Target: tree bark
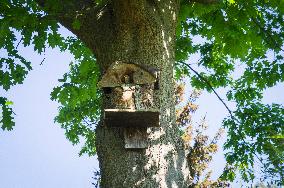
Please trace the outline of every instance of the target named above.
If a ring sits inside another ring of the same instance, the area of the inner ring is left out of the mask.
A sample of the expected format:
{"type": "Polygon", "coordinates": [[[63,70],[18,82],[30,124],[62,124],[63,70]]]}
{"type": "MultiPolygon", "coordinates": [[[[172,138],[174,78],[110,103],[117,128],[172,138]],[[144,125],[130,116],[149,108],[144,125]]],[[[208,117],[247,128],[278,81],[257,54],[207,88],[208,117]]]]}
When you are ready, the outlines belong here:
{"type": "MultiPolygon", "coordinates": [[[[159,79],[160,88],[154,94],[154,105],[160,112],[160,128],[148,128],[148,146],[146,149],[134,150],[129,150],[124,148],[123,128],[111,128],[101,123],[96,130],[96,144],[102,177],[101,182],[102,187],[187,187],[188,176],[186,168],[186,161],[182,143],[178,134],[178,129],[175,124],[175,106],[173,98],[174,94],[173,71],[174,57],[175,28],[178,5],[176,1],[167,0],[161,1],[116,0],[106,6],[111,14],[108,33],[109,41],[97,41],[95,51],[98,63],[100,64],[103,73],[112,62],[121,61],[134,63],[146,67],[157,67],[161,72],[159,79]]],[[[104,97],[105,107],[108,100],[104,97]]],[[[105,30],[100,30],[103,36],[105,30]]]]}
{"type": "MultiPolygon", "coordinates": [[[[174,87],[173,72],[173,68],[175,60],[174,48],[175,40],[175,29],[177,18],[179,2],[176,0],[115,0],[111,1],[103,1],[103,5],[96,7],[88,2],[85,6],[83,1],[79,1],[72,7],[63,7],[69,14],[57,14],[57,19],[66,27],[74,33],[93,50],[102,73],[104,73],[112,63],[119,61],[138,64],[146,68],[154,67],[160,70],[159,81],[159,90],[155,90],[154,95],[154,107],[160,111],[160,127],[150,128],[147,129],[148,139],[148,147],[145,149],[133,150],[125,149],[124,144],[124,139],[123,128],[117,128],[104,125],[103,118],[96,129],[96,147],[101,173],[101,187],[109,188],[138,187],[175,187],[182,188],[188,186],[189,177],[183,145],[175,121],[174,87]],[[81,27],[76,30],[72,27],[72,20],[75,16],[80,21],[81,27]],[[75,15],[79,10],[84,10],[85,14],[75,15]]],[[[102,110],[108,107],[108,99],[103,95],[103,103],[102,110]]]]}

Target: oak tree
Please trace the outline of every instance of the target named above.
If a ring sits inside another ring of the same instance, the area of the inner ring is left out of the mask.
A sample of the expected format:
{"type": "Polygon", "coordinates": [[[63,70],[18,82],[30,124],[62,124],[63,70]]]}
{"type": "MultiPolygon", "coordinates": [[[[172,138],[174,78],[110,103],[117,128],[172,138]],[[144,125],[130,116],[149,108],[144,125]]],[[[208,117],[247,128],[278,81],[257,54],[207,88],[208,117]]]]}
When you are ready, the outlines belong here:
{"type": "MultiPolygon", "coordinates": [[[[50,98],[58,101],[61,105],[56,119],[66,131],[67,138],[76,145],[82,135],[86,141],[81,153],[98,154],[102,178],[101,187],[187,187],[190,182],[190,173],[186,158],[184,145],[179,133],[179,128],[175,122],[174,80],[186,75],[193,87],[215,93],[230,113],[222,123],[227,132],[227,140],[224,146],[227,152],[225,157],[229,165],[224,171],[222,178],[234,181],[238,169],[243,179],[248,181],[254,178],[253,168],[256,163],[260,163],[263,173],[282,185],[284,181],[284,151],[283,147],[284,111],[282,104],[262,104],[263,91],[284,81],[283,46],[283,22],[284,2],[280,0],[179,0],[60,0],[1,0],[0,5],[0,46],[1,50],[0,69],[0,84],[4,90],[9,90],[11,86],[22,83],[27,74],[32,68],[31,63],[22,56],[17,47],[20,43],[26,46],[33,46],[36,53],[42,53],[46,47],[58,48],[62,51],[68,50],[74,55],[76,62],[70,63],[70,71],[59,80],[61,86],[54,88],[50,98]],[[123,140],[123,130],[119,128],[111,128],[104,126],[100,120],[101,111],[106,107],[107,98],[97,87],[98,80],[111,64],[117,61],[131,62],[144,67],[154,67],[160,70],[158,79],[160,88],[154,94],[153,104],[160,112],[160,128],[148,128],[148,147],[143,150],[125,150],[123,140]],[[230,109],[214,89],[221,87],[229,88],[226,99],[235,103],[235,110],[230,109]],[[196,66],[186,61],[190,56],[198,53],[201,59],[196,66]],[[62,25],[75,35],[66,37],[61,35],[59,29],[62,25]],[[243,70],[237,78],[230,76],[239,65],[243,70]]],[[[9,99],[1,96],[0,101],[2,109],[1,126],[3,130],[10,130],[14,127],[13,113],[9,99]]]]}

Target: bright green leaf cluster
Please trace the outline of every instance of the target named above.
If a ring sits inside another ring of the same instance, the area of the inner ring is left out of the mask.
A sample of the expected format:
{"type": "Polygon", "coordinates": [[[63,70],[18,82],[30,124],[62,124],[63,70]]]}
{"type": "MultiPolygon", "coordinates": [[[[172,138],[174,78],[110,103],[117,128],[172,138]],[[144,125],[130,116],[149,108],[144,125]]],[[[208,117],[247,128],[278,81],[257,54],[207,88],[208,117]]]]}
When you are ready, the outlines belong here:
{"type": "MultiPolygon", "coordinates": [[[[63,6],[58,6],[60,2],[52,0],[47,2],[44,10],[34,1],[32,0],[23,0],[11,1],[5,0],[0,2],[0,49],[6,50],[7,56],[0,57],[0,85],[7,91],[11,86],[22,83],[28,72],[32,69],[31,64],[20,55],[17,49],[21,43],[25,46],[33,46],[35,51],[39,53],[44,52],[46,47],[56,48],[57,47],[62,51],[67,50],[74,55],[76,62],[70,64],[70,72],[66,73],[60,81],[62,85],[54,89],[51,95],[53,100],[57,100],[62,105],[59,110],[59,114],[55,120],[60,123],[65,130],[67,138],[74,144],[78,144],[80,136],[85,139],[85,143],[80,154],[87,153],[91,155],[95,153],[95,142],[94,127],[100,114],[99,110],[100,106],[99,94],[96,87],[99,72],[94,58],[92,52],[81,43],[77,38],[71,37],[63,38],[58,31],[59,26],[57,21],[52,17],[60,11],[63,6]],[[55,12],[52,14],[47,14],[43,11],[49,9],[55,12]]],[[[9,101],[5,98],[1,96],[2,118],[1,122],[3,131],[6,129],[11,130],[14,126],[12,109],[7,105],[10,105],[9,101]]],[[[80,23],[76,18],[73,23],[74,29],[80,29],[80,23]]]]}
{"type": "Polygon", "coordinates": [[[260,104],[262,103],[252,101],[245,104],[245,106],[240,106],[236,111],[233,118],[227,118],[224,122],[225,127],[228,128],[228,139],[224,147],[231,151],[226,154],[227,162],[232,165],[237,166],[241,169],[241,174],[245,180],[249,180],[247,176],[253,176],[252,170],[255,158],[255,153],[259,154],[257,158],[264,166],[263,171],[267,172],[271,179],[276,179],[283,184],[284,161],[283,138],[275,139],[274,135],[283,135],[284,131],[283,127],[284,123],[284,107],[278,104],[266,105],[260,104]]]}
{"type": "Polygon", "coordinates": [[[79,155],[86,153],[90,155],[94,155],[96,151],[95,148],[95,135],[94,130],[100,115],[100,94],[98,93],[97,84],[99,72],[96,62],[91,51],[87,48],[76,38],[69,37],[65,42],[69,51],[74,55],[76,62],[70,64],[70,70],[68,73],[64,74],[62,79],[59,79],[61,86],[56,87],[51,94],[51,100],[56,100],[62,105],[59,109],[59,113],[55,119],[56,122],[60,123],[65,130],[66,137],[74,144],[78,144],[80,141],[80,137],[84,137],[85,143],[79,155]]]}
{"type": "Polygon", "coordinates": [[[13,127],[15,124],[13,116],[13,112],[10,106],[11,105],[14,103],[12,101],[8,101],[7,98],[1,97],[0,98],[0,125],[3,130],[7,130],[9,131],[13,129],[13,127]]]}

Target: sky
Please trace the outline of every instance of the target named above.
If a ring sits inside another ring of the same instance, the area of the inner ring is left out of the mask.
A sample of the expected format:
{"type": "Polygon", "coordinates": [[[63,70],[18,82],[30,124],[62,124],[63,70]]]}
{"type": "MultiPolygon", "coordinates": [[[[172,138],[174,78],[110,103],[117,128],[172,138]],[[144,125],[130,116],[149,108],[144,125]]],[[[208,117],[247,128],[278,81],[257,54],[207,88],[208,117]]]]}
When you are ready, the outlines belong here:
{"type": "Polygon", "coordinates": [[[47,50],[46,55],[36,55],[31,48],[21,50],[26,57],[32,61],[33,69],[28,75],[23,84],[12,88],[8,93],[0,91],[0,95],[8,96],[8,98],[14,102],[13,109],[16,114],[15,119],[16,125],[13,131],[8,132],[0,130],[0,188],[83,188],[92,187],[91,183],[94,169],[98,169],[98,163],[95,157],[90,157],[86,156],[78,157],[81,146],[74,146],[65,138],[64,131],[58,124],[55,124],[53,120],[57,113],[58,104],[50,99],[50,93],[53,87],[58,84],[57,80],[68,70],[68,63],[72,60],[72,56],[67,53],[61,53],[57,50],[47,50]],[[39,64],[45,56],[45,60],[41,66],[39,64]]]}
{"type": "MultiPolygon", "coordinates": [[[[53,120],[57,113],[58,104],[50,99],[50,93],[54,87],[58,84],[58,80],[63,74],[69,70],[68,65],[73,58],[67,51],[63,53],[56,49],[55,50],[47,49],[44,55],[38,55],[34,53],[32,47],[24,48],[20,46],[20,50],[24,56],[32,62],[33,69],[28,75],[23,84],[13,87],[7,92],[0,90],[0,95],[6,96],[14,102],[13,108],[16,114],[15,119],[16,125],[13,131],[8,132],[0,130],[0,188],[83,188],[93,187],[92,182],[93,171],[98,169],[98,162],[96,157],[83,156],[79,157],[80,145],[74,146],[65,138],[64,131],[53,120]]],[[[228,113],[225,108],[215,95],[204,92],[198,100],[199,108],[194,118],[193,122],[198,122],[206,114],[208,124],[209,128],[208,132],[213,136],[221,125],[223,119],[228,113]]],[[[264,103],[270,103],[275,102],[284,104],[284,85],[280,84],[264,93],[264,103]]],[[[214,171],[213,177],[217,177],[220,174],[225,163],[222,150],[215,155],[211,166],[214,171]]],[[[218,89],[217,92],[224,97],[225,93],[225,89],[218,89]]],[[[188,61],[197,61],[196,57],[188,61]]],[[[241,183],[235,183],[236,188],[241,183]]]]}

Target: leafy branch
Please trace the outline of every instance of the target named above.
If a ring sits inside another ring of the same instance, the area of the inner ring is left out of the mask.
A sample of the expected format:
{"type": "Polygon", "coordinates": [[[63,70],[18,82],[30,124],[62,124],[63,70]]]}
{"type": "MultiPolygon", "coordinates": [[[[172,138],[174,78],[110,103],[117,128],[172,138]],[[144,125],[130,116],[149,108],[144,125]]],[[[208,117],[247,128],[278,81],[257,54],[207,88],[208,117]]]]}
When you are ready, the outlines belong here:
{"type": "MultiPolygon", "coordinates": [[[[205,78],[195,70],[188,64],[184,62],[179,62],[181,63],[187,67],[196,74],[199,78],[203,80],[214,93],[217,97],[222,103],[228,111],[232,119],[236,120],[239,124],[241,122],[233,116],[232,112],[228,106],[216,91],[208,80],[205,78]]],[[[262,161],[257,154],[253,151],[253,153],[258,160],[259,160],[261,164],[263,164],[262,161]]],[[[246,142],[243,136],[241,134],[241,138],[246,144],[246,142]]],[[[261,171],[263,172],[262,169],[261,171]]]]}
{"type": "MultiPolygon", "coordinates": [[[[281,45],[277,43],[277,42],[270,33],[270,32],[267,31],[255,18],[251,17],[251,19],[260,29],[263,33],[265,35],[273,42],[275,47],[279,50],[281,51],[282,50],[281,45]]],[[[270,41],[265,41],[268,43],[270,43],[270,41]]]]}

